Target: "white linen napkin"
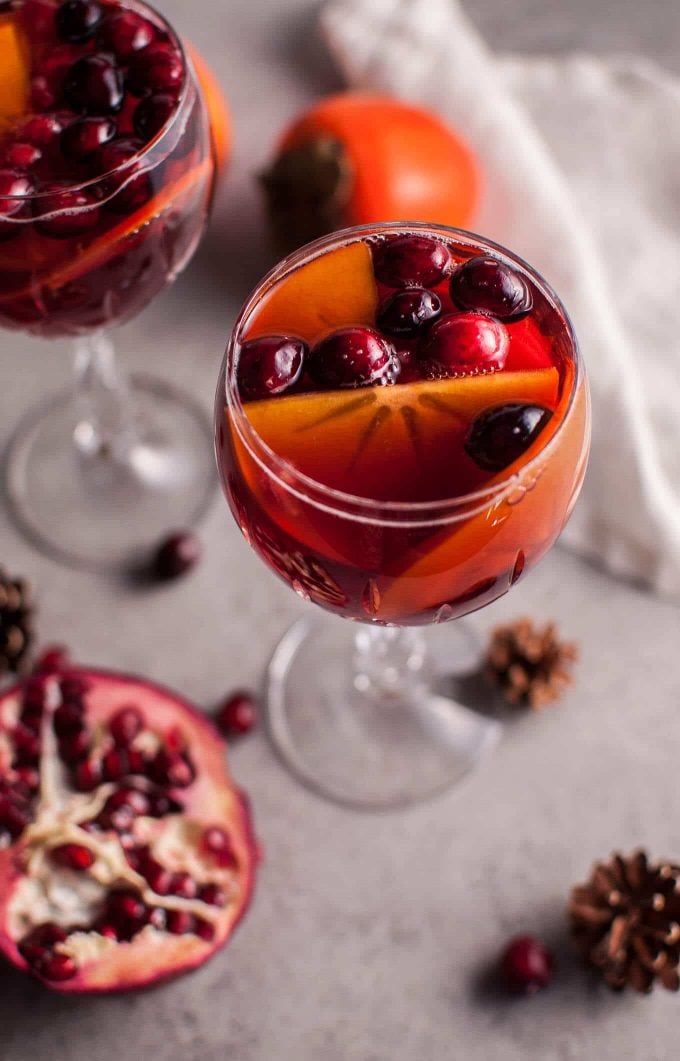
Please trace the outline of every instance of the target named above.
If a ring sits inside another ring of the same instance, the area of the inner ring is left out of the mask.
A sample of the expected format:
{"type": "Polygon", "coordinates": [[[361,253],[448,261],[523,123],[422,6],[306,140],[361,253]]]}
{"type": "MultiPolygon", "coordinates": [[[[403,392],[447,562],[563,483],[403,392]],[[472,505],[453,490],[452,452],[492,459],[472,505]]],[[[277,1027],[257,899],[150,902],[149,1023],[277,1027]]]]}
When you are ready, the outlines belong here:
{"type": "Polygon", "coordinates": [[[480,158],[485,174],[484,200],[472,227],[526,257],[558,291],[572,317],[590,376],[593,401],[593,443],[591,463],[582,494],[563,539],[612,570],[680,600],[680,82],[639,58],[602,59],[580,54],[564,57],[494,57],[454,0],[331,0],[321,12],[321,26],[327,45],[350,86],[384,92],[427,105],[464,134],[480,158]]]}

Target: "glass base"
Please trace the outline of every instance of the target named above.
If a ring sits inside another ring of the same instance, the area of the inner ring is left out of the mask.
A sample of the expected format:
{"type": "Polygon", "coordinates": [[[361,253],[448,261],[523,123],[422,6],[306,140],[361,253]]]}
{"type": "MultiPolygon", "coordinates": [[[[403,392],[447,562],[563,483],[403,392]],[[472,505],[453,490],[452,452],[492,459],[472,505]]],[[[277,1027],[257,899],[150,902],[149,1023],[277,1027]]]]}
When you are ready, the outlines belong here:
{"type": "Polygon", "coordinates": [[[127,431],[117,433],[115,446],[96,436],[81,394],[73,390],[54,396],[29,411],[14,434],[6,456],[5,485],[11,514],[19,527],[42,551],[69,565],[96,569],[126,567],[143,562],[167,533],[193,525],[209,505],[216,483],[209,421],[202,408],[163,381],[135,375],[126,390],[127,431]]]}
{"type": "Polygon", "coordinates": [[[267,723],[275,749],[289,769],[308,787],[329,800],[358,809],[376,810],[405,807],[443,792],[460,781],[499,740],[500,723],[451,699],[448,692],[479,667],[480,650],[476,639],[464,623],[450,623],[424,632],[364,626],[325,616],[297,622],[278,644],[269,666],[267,681],[267,723]]]}

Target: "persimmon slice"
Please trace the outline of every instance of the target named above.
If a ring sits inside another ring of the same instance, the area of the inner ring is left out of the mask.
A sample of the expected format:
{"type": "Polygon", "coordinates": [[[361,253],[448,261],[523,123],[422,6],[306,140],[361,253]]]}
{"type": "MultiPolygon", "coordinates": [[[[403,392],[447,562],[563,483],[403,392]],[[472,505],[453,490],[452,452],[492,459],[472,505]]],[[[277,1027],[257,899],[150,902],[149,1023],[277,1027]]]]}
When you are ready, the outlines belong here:
{"type": "Polygon", "coordinates": [[[0,132],[6,124],[26,113],[29,90],[29,77],[26,39],[21,28],[13,18],[0,16],[0,55],[2,59],[0,63],[0,132]]]}
{"type": "Polygon", "coordinates": [[[274,452],[314,480],[341,491],[378,500],[398,502],[428,501],[462,495],[484,487],[490,480],[489,473],[478,467],[464,451],[463,442],[473,419],[481,412],[496,405],[521,401],[554,409],[558,401],[559,375],[556,368],[527,372],[513,372],[349,390],[307,393],[247,403],[247,416],[260,437],[274,452]]]}
{"type": "Polygon", "coordinates": [[[374,323],[378,299],[370,249],[364,241],[357,241],[314,259],[281,281],[266,295],[247,323],[244,338],[251,339],[272,334],[292,334],[312,344],[333,330],[348,325],[369,325],[374,323]]]}

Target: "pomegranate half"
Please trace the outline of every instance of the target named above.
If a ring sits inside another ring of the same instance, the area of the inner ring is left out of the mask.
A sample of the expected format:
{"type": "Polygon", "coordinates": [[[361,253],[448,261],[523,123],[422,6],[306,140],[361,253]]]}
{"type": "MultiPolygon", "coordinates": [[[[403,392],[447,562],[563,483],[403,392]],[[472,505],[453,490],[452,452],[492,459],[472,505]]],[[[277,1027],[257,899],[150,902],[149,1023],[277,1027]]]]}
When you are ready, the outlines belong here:
{"type": "Polygon", "coordinates": [[[147,986],[200,965],[224,945],[249,903],[258,852],[245,799],[232,783],[225,765],[225,745],[207,718],[171,692],[145,681],[112,673],[70,667],[26,679],[0,696],[0,953],[56,991],[76,993],[117,991],[147,986]]]}

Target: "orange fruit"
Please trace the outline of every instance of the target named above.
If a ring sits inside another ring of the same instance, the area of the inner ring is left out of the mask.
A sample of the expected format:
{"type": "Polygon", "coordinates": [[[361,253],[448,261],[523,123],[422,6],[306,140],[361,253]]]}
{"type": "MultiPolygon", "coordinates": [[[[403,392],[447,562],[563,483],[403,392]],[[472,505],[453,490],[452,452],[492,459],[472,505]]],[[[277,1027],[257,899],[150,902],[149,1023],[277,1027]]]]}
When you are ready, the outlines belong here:
{"type": "Polygon", "coordinates": [[[231,135],[232,131],[230,115],[222,88],[212,69],[193,45],[187,43],[187,50],[194,68],[196,75],[207,109],[213,144],[218,172],[222,171],[229,157],[231,146],[231,135]]]}
{"type": "Polygon", "coordinates": [[[13,17],[0,16],[0,114],[0,133],[4,124],[8,124],[26,112],[29,93],[29,80],[27,46],[23,31],[13,17]]]}

